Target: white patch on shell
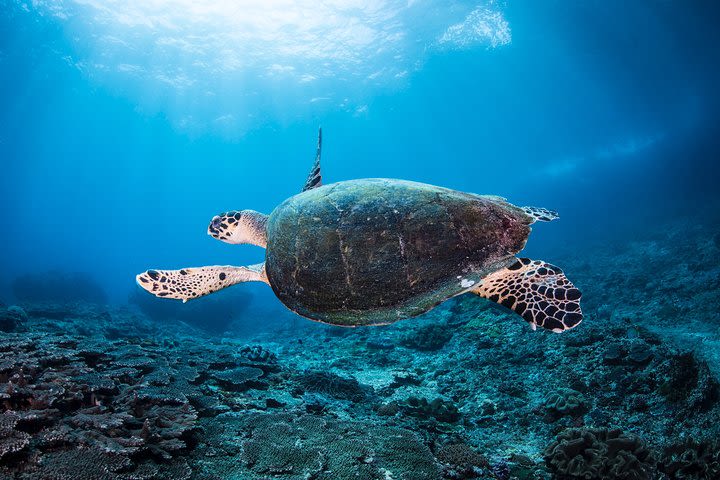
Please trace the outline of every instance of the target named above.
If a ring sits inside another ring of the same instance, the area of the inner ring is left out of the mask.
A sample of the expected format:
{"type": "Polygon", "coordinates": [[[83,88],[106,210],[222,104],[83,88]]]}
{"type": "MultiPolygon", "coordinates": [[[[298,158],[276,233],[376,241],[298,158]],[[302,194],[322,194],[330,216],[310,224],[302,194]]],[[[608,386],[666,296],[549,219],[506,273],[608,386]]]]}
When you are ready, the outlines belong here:
{"type": "Polygon", "coordinates": [[[468,288],[473,286],[476,282],[471,280],[466,279],[462,279],[461,284],[460,284],[462,288],[468,288]]]}

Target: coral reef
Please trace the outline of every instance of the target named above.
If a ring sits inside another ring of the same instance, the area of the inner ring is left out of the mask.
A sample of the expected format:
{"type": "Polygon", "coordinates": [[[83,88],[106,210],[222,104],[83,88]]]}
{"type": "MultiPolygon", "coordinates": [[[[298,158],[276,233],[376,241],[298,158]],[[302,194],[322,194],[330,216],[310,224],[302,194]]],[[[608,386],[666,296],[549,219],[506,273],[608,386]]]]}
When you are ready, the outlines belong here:
{"type": "Polygon", "coordinates": [[[293,479],[315,478],[328,480],[357,478],[382,480],[388,478],[412,480],[433,480],[439,478],[439,468],[432,454],[412,432],[398,428],[377,426],[370,423],[341,421],[314,415],[269,414],[257,413],[223,415],[221,430],[210,433],[210,438],[217,438],[221,451],[221,461],[212,467],[218,478],[236,478],[259,479],[279,477],[293,479]],[[227,453],[234,455],[239,451],[240,462],[229,460],[227,453]]]}
{"type": "MultiPolygon", "coordinates": [[[[646,478],[654,467],[652,456],[632,437],[600,429],[611,422],[627,428],[640,425],[653,438],[670,438],[680,432],[714,431],[718,411],[712,375],[704,360],[664,344],[656,335],[623,322],[598,334],[591,329],[562,336],[537,336],[502,315],[491,322],[495,310],[479,309],[481,319],[464,324],[439,351],[372,347],[369,329],[327,333],[326,327],[308,324],[302,343],[269,332],[248,343],[214,337],[186,325],[152,321],[132,310],[84,304],[27,303],[21,330],[0,336],[0,409],[3,416],[0,474],[10,478],[298,478],[428,478],[540,479],[549,472],[572,479],[585,467],[627,478],[646,478]],[[538,461],[541,448],[563,428],[589,425],[574,437],[566,432],[548,452],[548,464],[538,461]],[[601,456],[568,459],[569,446],[579,443],[601,456]],[[516,431],[526,440],[519,451],[516,431]],[[93,465],[79,472],[82,462],[93,465]]],[[[704,468],[712,472],[712,447],[674,447],[673,470],[659,469],[669,476],[704,468]]],[[[478,302],[474,297],[457,300],[428,319],[382,331],[381,342],[399,344],[419,330],[459,309],[453,303],[478,302]]],[[[646,448],[668,453],[670,448],[660,440],[646,448]]]]}
{"type": "Polygon", "coordinates": [[[78,447],[74,449],[50,452],[39,460],[37,470],[29,474],[26,478],[33,479],[58,479],[97,480],[108,480],[128,478],[134,477],[122,473],[129,469],[131,464],[130,459],[126,456],[106,452],[99,448],[78,447]]]}
{"type": "Polygon", "coordinates": [[[670,401],[690,409],[706,410],[717,402],[719,393],[718,383],[711,375],[706,362],[697,360],[692,352],[684,352],[672,356],[665,362],[662,376],[660,380],[659,391],[670,401]]]}
{"type": "Polygon", "coordinates": [[[439,462],[444,465],[443,477],[451,479],[460,479],[475,478],[483,474],[485,470],[490,467],[489,461],[469,446],[469,445],[462,443],[451,443],[440,448],[436,453],[436,457],[439,462]]]}
{"type": "Polygon", "coordinates": [[[718,479],[720,408],[717,378],[720,371],[720,298],[720,267],[713,262],[718,250],[707,232],[686,226],[625,244],[594,247],[592,264],[583,253],[560,262],[585,293],[587,320],[578,328],[560,335],[531,330],[514,315],[472,295],[455,298],[421,318],[377,328],[341,329],[300,320],[240,338],[237,328],[200,329],[205,307],[169,322],[165,313],[144,312],[137,305],[116,307],[84,302],[23,302],[19,307],[0,307],[0,341],[0,477],[11,479],[286,479],[515,479],[718,479]],[[668,272],[660,281],[655,272],[668,272]]]}
{"type": "Polygon", "coordinates": [[[587,401],[581,393],[571,389],[560,389],[559,391],[552,393],[545,398],[545,406],[551,417],[556,418],[567,416],[577,416],[587,411],[587,401]]]}
{"type": "Polygon", "coordinates": [[[264,364],[277,364],[277,355],[274,353],[264,348],[260,345],[254,345],[250,346],[247,346],[241,349],[239,354],[253,364],[257,363],[264,364]]]}
{"type": "Polygon", "coordinates": [[[457,422],[460,418],[460,413],[455,405],[451,401],[447,401],[440,398],[429,401],[425,398],[409,397],[406,401],[399,404],[400,410],[405,414],[423,419],[433,419],[445,423],[452,423],[457,422]]]}
{"type": "Polygon", "coordinates": [[[672,480],[684,480],[688,479],[707,480],[720,478],[720,440],[716,439],[697,440],[688,440],[683,443],[672,445],[665,448],[658,468],[672,480]]]}
{"type": "Polygon", "coordinates": [[[256,368],[242,365],[246,360],[241,356],[235,359],[232,347],[213,346],[210,341],[198,349],[194,331],[155,331],[150,324],[126,311],[98,311],[95,307],[41,305],[28,307],[29,332],[6,334],[0,341],[0,476],[38,479],[61,478],[115,479],[190,478],[192,471],[187,459],[199,441],[199,415],[212,416],[241,406],[224,398],[225,392],[211,389],[213,383],[243,391],[260,386],[256,379],[275,375],[256,368]],[[123,325],[124,335],[117,339],[108,328],[110,323],[123,325]],[[72,328],[81,315],[88,319],[78,326],[82,335],[72,328]]]}
{"type": "Polygon", "coordinates": [[[306,371],[299,375],[297,379],[298,383],[305,391],[325,394],[336,399],[344,400],[348,400],[352,402],[362,402],[369,395],[373,393],[371,387],[361,385],[355,378],[345,378],[330,372],[318,370],[313,371],[306,371]]]}
{"type": "Polygon", "coordinates": [[[240,391],[250,388],[267,388],[267,385],[258,381],[264,374],[263,370],[253,367],[239,366],[234,368],[213,373],[212,377],[222,386],[229,390],[240,391]]]}
{"type": "Polygon", "coordinates": [[[544,454],[546,462],[552,472],[560,479],[588,479],[649,480],[653,478],[655,461],[650,452],[638,437],[624,434],[619,430],[595,429],[570,429],[558,435],[555,441],[547,447],[544,454]]]}
{"type": "Polygon", "coordinates": [[[422,351],[434,351],[442,348],[453,336],[453,330],[447,326],[435,324],[431,324],[420,328],[410,333],[403,338],[400,343],[404,346],[411,349],[422,351]]]}
{"type": "Polygon", "coordinates": [[[0,419],[0,461],[6,461],[7,458],[17,454],[26,448],[30,442],[30,435],[22,431],[16,430],[17,425],[19,421],[19,416],[12,412],[4,412],[0,419]]]}
{"type": "Polygon", "coordinates": [[[17,306],[4,307],[0,306],[0,332],[12,332],[22,328],[23,323],[27,322],[27,314],[21,307],[17,306]]]}

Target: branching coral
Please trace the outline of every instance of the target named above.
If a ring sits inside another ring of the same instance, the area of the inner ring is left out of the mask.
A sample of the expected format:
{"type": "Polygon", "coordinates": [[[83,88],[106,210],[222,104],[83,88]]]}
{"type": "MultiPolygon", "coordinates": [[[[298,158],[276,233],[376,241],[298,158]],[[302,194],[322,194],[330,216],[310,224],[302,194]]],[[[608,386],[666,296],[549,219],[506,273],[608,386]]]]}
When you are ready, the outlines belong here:
{"type": "Polygon", "coordinates": [[[84,345],[63,335],[46,335],[28,334],[21,338],[14,338],[6,345],[0,341],[0,469],[11,465],[20,465],[28,478],[46,479],[50,478],[137,479],[162,477],[161,471],[177,471],[177,478],[189,478],[187,464],[177,459],[194,446],[197,415],[186,397],[194,392],[186,379],[195,377],[187,366],[172,368],[166,358],[156,359],[157,350],[145,346],[131,345],[124,341],[106,345],[102,353],[89,342],[84,345]],[[162,388],[150,383],[162,383],[162,388]]]}
{"type": "Polygon", "coordinates": [[[30,437],[27,433],[19,431],[15,429],[18,423],[19,417],[12,413],[6,412],[0,416],[0,460],[18,453],[29,445],[30,437]]]}
{"type": "Polygon", "coordinates": [[[109,453],[97,448],[73,448],[75,449],[54,452],[44,455],[40,460],[38,470],[28,477],[34,480],[49,479],[60,480],[114,480],[120,478],[120,472],[129,469],[132,463],[127,456],[109,453]]]}

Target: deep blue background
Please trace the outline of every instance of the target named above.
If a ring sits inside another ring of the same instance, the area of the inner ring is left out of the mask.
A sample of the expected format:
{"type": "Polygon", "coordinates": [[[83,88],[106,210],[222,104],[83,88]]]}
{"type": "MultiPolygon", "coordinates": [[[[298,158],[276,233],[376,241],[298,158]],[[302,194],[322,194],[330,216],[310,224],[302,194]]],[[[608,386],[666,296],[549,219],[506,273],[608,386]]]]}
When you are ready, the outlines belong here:
{"type": "MultiPolygon", "coordinates": [[[[0,19],[0,232],[0,298],[11,298],[8,285],[19,273],[57,268],[89,272],[105,285],[113,301],[123,302],[134,286],[134,275],[146,268],[255,263],[263,258],[258,247],[225,245],[205,235],[208,220],[223,210],[251,208],[269,213],[275,205],[301,189],[313,159],[317,126],[324,128],[323,174],[326,183],[360,177],[397,177],[463,190],[502,195],[514,203],[549,207],[561,212],[561,221],[536,227],[527,254],[560,264],[568,251],[590,251],[597,240],[628,241],[652,225],[674,218],[691,216],[699,221],[717,222],[720,139],[720,73],[720,15],[713,1],[556,1],[509,1],[504,13],[512,28],[512,44],[500,48],[437,52],[428,56],[402,86],[364,92],[367,110],[362,116],[340,109],[314,107],[284,115],[257,114],[257,120],[235,139],[209,131],[194,136],[173,126],[167,111],[143,111],[119,86],[107,87],[62,60],[77,47],[62,23],[21,10],[15,2],[3,1],[0,19]],[[642,148],[630,148],[649,138],[655,142],[642,148]]],[[[242,286],[255,290],[257,307],[278,308],[265,287],[242,286]]]]}

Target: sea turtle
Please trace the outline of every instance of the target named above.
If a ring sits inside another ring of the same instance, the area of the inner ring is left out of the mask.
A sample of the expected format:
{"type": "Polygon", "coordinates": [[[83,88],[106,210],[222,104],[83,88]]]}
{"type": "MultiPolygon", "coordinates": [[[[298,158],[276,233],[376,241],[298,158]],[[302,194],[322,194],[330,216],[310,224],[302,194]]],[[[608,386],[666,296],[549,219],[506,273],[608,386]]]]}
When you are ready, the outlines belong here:
{"type": "Polygon", "coordinates": [[[322,134],[320,130],[315,162],[302,192],[287,199],[269,215],[249,210],[231,211],[215,216],[208,226],[208,235],[230,244],[253,244],[265,248],[265,262],[248,266],[208,266],[175,270],[149,270],[136,277],[139,285],[156,296],[187,301],[242,282],[257,281],[269,284],[280,301],[297,314],[324,323],[345,326],[380,325],[419,315],[456,295],[471,292],[510,309],[523,317],[535,329],[537,325],[558,333],[574,327],[583,319],[579,303],[581,294],[557,267],[541,261],[514,257],[524,247],[533,222],[557,219],[556,212],[541,208],[513,206],[502,197],[472,194],[415,182],[382,178],[351,180],[322,186],[320,167],[322,134]]]}

